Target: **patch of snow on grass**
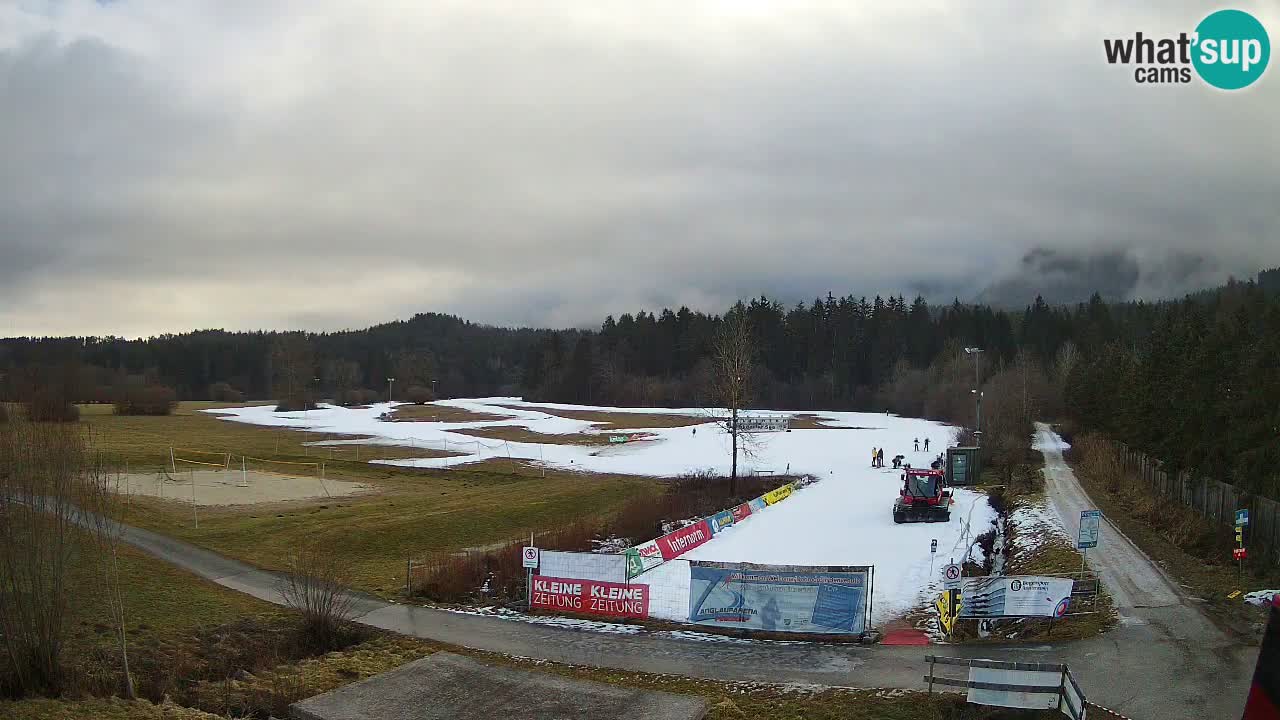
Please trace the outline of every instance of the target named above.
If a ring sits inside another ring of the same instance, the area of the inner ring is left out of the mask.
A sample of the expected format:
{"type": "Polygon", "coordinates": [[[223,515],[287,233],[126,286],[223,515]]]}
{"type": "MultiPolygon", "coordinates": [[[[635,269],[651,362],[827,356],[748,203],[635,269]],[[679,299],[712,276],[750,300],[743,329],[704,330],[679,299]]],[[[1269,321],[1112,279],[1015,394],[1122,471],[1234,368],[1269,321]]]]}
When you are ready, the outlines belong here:
{"type": "MultiPolygon", "coordinates": [[[[996,516],[982,493],[957,487],[950,522],[893,524],[891,510],[901,484],[900,470],[870,467],[871,448],[883,448],[886,457],[902,454],[910,465],[924,468],[957,437],[955,427],[885,413],[823,412],[827,427],[755,434],[758,445],[750,457],[740,457],[740,472],[809,475],[820,481],[730,527],[683,557],[692,560],[798,565],[874,566],[873,628],[920,605],[948,561],[963,561],[977,535],[989,529],[996,516]],[[932,452],[916,452],[915,440],[931,439],[932,452]],[[929,553],[932,540],[937,540],[937,555],[929,553]]],[[[508,418],[474,422],[380,421],[377,417],[395,406],[385,402],[358,409],[324,405],[307,413],[277,413],[269,406],[217,409],[218,416],[228,421],[373,437],[384,443],[446,449],[464,456],[374,461],[386,464],[437,468],[501,457],[541,462],[550,467],[600,473],[671,477],[702,469],[729,474],[731,437],[713,421],[686,427],[645,429],[654,440],[608,447],[511,442],[485,443],[452,430],[481,426],[510,425],[550,434],[580,433],[595,428],[598,423],[559,417],[543,410],[565,409],[707,416],[705,409],[611,408],[523,402],[515,398],[442,400],[438,404],[508,418]]],[[[657,618],[685,621],[689,612],[688,569],[674,560],[632,581],[651,584],[651,613],[657,618]]],[[[781,411],[752,411],[753,415],[790,415],[781,411]]]]}

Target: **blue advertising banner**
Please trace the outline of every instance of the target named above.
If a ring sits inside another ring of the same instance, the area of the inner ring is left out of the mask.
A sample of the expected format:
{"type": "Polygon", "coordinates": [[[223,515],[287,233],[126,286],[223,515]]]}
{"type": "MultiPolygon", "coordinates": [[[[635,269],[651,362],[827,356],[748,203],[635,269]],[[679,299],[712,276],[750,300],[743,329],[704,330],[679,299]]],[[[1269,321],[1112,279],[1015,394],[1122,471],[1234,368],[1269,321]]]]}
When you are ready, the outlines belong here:
{"type": "Polygon", "coordinates": [[[866,604],[869,592],[869,567],[819,566],[786,566],[692,561],[690,565],[690,621],[697,624],[755,630],[819,634],[862,634],[866,624],[866,604]]]}
{"type": "Polygon", "coordinates": [[[713,533],[718,533],[734,523],[734,518],[732,512],[728,510],[723,510],[710,518],[710,523],[713,533]]]}
{"type": "Polygon", "coordinates": [[[755,498],[749,501],[749,506],[753,512],[757,512],[766,508],[768,504],[763,497],[755,498]]]}

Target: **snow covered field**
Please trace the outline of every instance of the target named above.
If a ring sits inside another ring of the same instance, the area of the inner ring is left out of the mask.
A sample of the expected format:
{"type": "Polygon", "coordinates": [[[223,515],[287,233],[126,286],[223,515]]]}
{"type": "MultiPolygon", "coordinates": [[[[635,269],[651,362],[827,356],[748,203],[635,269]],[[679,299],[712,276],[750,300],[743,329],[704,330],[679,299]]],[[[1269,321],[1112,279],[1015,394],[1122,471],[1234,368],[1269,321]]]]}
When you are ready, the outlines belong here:
{"type": "MultiPolygon", "coordinates": [[[[946,562],[963,558],[974,537],[990,528],[995,514],[980,493],[958,489],[950,523],[893,524],[890,511],[899,486],[899,470],[870,468],[871,447],[884,447],[886,461],[901,453],[912,466],[927,467],[930,459],[953,441],[956,429],[930,421],[871,413],[821,412],[824,428],[757,434],[760,444],[752,457],[740,458],[740,472],[811,474],[821,481],[725,530],[683,557],[698,560],[807,565],[875,565],[874,624],[918,606],[946,562]],[[930,453],[913,451],[913,439],[931,441],[930,453]],[[939,541],[930,577],[930,541],[939,541]]],[[[462,456],[378,461],[418,467],[442,467],[509,455],[560,468],[606,473],[670,476],[703,469],[729,473],[729,437],[710,421],[693,427],[643,429],[655,439],[607,446],[527,443],[477,439],[451,430],[498,426],[519,426],[550,435],[596,431],[594,423],[555,416],[543,410],[592,410],[616,413],[703,415],[702,409],[611,408],[525,403],[513,397],[442,401],[438,404],[509,417],[499,421],[449,422],[382,422],[376,418],[390,407],[385,403],[354,409],[326,406],[308,413],[275,413],[270,406],[214,410],[230,421],[375,437],[372,442],[444,449],[462,456]]],[[[688,611],[688,572],[678,573],[679,560],[646,573],[638,582],[652,582],[655,588],[651,609],[659,615],[683,620],[688,611]]],[[[793,413],[753,411],[751,415],[788,415],[793,413]]],[[[626,429],[609,429],[606,434],[623,434],[626,429]]]]}

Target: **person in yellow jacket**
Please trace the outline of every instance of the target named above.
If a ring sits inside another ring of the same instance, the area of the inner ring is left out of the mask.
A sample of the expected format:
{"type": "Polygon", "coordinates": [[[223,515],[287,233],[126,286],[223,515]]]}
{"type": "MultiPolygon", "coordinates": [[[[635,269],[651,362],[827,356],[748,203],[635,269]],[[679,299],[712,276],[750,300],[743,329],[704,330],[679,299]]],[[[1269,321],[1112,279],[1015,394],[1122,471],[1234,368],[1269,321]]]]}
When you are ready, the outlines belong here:
{"type": "Polygon", "coordinates": [[[877,448],[873,447],[871,453],[871,467],[875,468],[878,455],[877,448]]]}

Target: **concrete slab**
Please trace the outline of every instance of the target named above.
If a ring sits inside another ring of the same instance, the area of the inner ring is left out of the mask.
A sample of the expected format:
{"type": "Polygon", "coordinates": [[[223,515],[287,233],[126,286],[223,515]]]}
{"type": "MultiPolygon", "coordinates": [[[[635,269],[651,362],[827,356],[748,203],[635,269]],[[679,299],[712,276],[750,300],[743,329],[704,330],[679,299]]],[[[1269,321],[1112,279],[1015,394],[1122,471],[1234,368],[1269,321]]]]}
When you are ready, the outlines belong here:
{"type": "Polygon", "coordinates": [[[489,665],[454,654],[440,652],[383,674],[295,703],[289,710],[294,720],[420,720],[450,719],[554,720],[615,718],[621,720],[699,720],[706,715],[706,703],[700,698],[571,679],[553,674],[489,665]]]}

